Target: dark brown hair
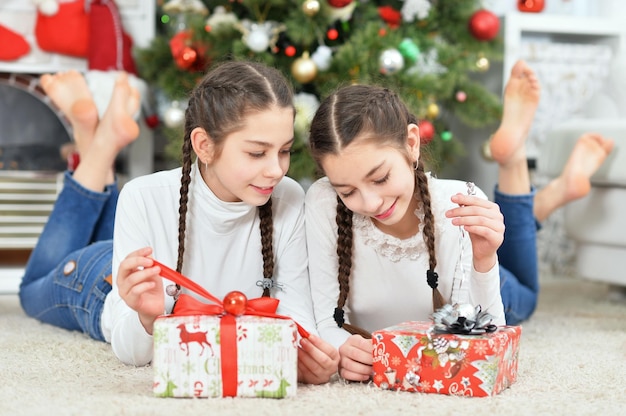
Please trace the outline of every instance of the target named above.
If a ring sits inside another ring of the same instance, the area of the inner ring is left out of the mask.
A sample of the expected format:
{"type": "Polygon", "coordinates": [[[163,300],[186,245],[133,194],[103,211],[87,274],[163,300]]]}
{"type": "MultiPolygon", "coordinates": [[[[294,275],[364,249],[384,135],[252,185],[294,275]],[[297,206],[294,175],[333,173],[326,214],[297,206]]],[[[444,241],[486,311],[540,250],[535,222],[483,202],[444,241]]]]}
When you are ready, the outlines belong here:
{"type": "MultiPolygon", "coordinates": [[[[179,207],[179,223],[177,271],[182,272],[185,243],[185,237],[189,186],[191,181],[192,157],[191,132],[198,127],[204,129],[215,145],[218,156],[226,138],[231,134],[245,127],[246,117],[251,114],[267,110],[274,106],[294,109],[292,88],[280,71],[257,62],[245,61],[227,61],[214,66],[195,87],[191,93],[185,114],[184,133],[182,148],[182,170],[179,207]]],[[[272,216],[272,202],[271,197],[266,204],[258,208],[264,266],[263,275],[264,279],[273,279],[274,266],[272,240],[273,227],[272,216]]],[[[269,296],[270,290],[266,284],[263,288],[263,296],[269,296]]]]}
{"type": "MultiPolygon", "coordinates": [[[[337,90],[322,102],[311,123],[309,140],[311,153],[321,170],[323,158],[329,155],[337,155],[356,139],[387,145],[391,144],[406,155],[407,161],[411,163],[406,148],[409,123],[417,124],[417,119],[395,93],[386,88],[369,85],[351,85],[337,90]]],[[[353,238],[352,219],[353,213],[344,204],[338,196],[336,221],[338,229],[337,251],[338,259],[338,278],[340,290],[334,316],[337,324],[352,333],[358,333],[366,337],[372,337],[367,331],[344,322],[343,310],[348,296],[352,262],[353,238]]],[[[415,196],[422,202],[424,213],[424,224],[423,233],[429,256],[429,268],[426,279],[433,292],[433,311],[441,308],[445,302],[438,288],[436,266],[434,221],[427,178],[421,158],[415,167],[415,196]]]]}

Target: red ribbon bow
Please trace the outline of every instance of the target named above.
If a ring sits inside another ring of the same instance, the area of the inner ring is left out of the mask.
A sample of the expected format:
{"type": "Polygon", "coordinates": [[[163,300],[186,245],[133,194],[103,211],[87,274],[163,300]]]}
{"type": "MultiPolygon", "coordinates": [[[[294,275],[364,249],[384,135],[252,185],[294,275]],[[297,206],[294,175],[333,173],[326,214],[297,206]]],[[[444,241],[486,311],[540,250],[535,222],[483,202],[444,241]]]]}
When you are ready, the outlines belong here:
{"type": "MultiPolygon", "coordinates": [[[[175,283],[192,291],[215,303],[213,304],[206,304],[189,295],[183,294],[179,295],[172,313],[177,316],[198,315],[220,315],[220,337],[221,365],[224,397],[235,397],[237,393],[237,348],[236,315],[232,314],[232,310],[221,301],[199,285],[176,271],[155,260],[154,265],[159,266],[161,270],[160,275],[175,283]]],[[[245,301],[245,309],[241,315],[250,315],[280,319],[293,319],[287,316],[275,314],[279,303],[278,299],[266,297],[252,299],[245,301]]],[[[300,335],[304,338],[309,338],[309,333],[294,320],[300,335]]]]}

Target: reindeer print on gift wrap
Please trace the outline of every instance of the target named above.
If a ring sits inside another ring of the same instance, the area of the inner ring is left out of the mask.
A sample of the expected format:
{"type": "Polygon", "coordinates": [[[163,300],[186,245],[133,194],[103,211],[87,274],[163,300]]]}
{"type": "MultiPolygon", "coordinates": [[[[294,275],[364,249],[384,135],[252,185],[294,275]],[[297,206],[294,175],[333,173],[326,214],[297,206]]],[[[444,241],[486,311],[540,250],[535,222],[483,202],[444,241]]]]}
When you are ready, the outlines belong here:
{"type": "Polygon", "coordinates": [[[284,377],[283,379],[282,374],[279,377],[280,382],[278,388],[275,390],[258,390],[254,393],[256,393],[256,397],[265,398],[283,398],[287,396],[287,388],[291,385],[284,377]]]}
{"type": "Polygon", "coordinates": [[[204,352],[205,344],[211,351],[211,356],[214,356],[214,352],[212,346],[208,340],[207,335],[209,331],[205,331],[189,332],[187,329],[185,324],[181,322],[177,327],[180,331],[180,340],[179,345],[183,351],[186,351],[187,356],[189,356],[190,346],[191,343],[198,343],[202,348],[199,354],[200,356],[204,352]]]}

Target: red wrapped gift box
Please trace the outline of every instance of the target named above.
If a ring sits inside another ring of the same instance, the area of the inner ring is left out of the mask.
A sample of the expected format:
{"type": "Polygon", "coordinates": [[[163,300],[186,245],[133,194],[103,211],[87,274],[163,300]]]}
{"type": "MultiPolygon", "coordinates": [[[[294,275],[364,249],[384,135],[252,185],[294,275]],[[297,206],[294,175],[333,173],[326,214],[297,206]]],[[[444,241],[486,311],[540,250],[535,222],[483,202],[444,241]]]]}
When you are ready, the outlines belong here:
{"type": "Polygon", "coordinates": [[[516,380],[521,326],[501,326],[494,332],[477,335],[461,335],[436,333],[433,329],[433,323],[414,321],[404,323],[373,332],[373,382],[382,389],[481,397],[495,395],[508,387],[516,380]]]}

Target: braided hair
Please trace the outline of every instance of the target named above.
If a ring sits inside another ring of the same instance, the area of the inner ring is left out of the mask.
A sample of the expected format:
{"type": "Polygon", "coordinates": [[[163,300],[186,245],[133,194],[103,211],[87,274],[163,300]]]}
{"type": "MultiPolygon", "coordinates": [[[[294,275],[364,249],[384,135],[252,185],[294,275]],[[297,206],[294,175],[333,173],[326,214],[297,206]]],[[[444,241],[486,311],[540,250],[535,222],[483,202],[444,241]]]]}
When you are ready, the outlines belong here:
{"type": "MultiPolygon", "coordinates": [[[[267,110],[273,106],[294,109],[292,88],[280,71],[257,62],[247,61],[226,61],[213,67],[199,82],[190,93],[188,105],[185,113],[184,130],[182,149],[182,170],[179,205],[178,242],[178,256],[176,270],[182,272],[185,247],[185,238],[192,164],[193,164],[191,134],[195,128],[202,128],[214,142],[217,157],[225,141],[229,135],[245,127],[247,115],[267,110]]],[[[262,206],[258,207],[263,261],[263,277],[271,282],[274,272],[272,202],[271,198],[262,206]]],[[[270,285],[263,285],[263,296],[270,296],[270,285]]]]}
{"type": "MultiPolygon", "coordinates": [[[[311,123],[309,142],[312,156],[320,168],[325,157],[329,155],[337,155],[356,139],[377,143],[390,143],[399,149],[404,149],[407,141],[407,128],[409,124],[417,124],[417,119],[395,93],[386,88],[369,85],[352,85],[338,89],[322,102],[311,123]]],[[[339,294],[334,315],[337,324],[353,334],[357,333],[367,338],[372,337],[369,332],[345,322],[343,309],[348,297],[352,263],[353,245],[352,211],[347,208],[339,196],[337,199],[337,208],[336,221],[338,233],[337,245],[339,294]]],[[[424,213],[423,237],[428,250],[429,266],[426,277],[428,284],[432,288],[433,310],[441,308],[445,303],[438,287],[436,268],[435,238],[434,223],[427,177],[421,158],[415,166],[415,197],[422,202],[424,213]]]]}

